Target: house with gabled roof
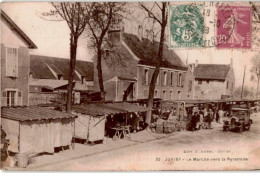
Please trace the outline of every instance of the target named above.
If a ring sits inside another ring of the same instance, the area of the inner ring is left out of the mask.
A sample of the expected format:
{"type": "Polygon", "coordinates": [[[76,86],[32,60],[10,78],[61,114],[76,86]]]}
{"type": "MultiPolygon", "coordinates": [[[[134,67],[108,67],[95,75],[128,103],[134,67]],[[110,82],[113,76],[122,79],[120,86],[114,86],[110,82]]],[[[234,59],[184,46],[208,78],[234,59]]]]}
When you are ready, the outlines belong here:
{"type": "MultiPolygon", "coordinates": [[[[120,29],[113,29],[108,32],[107,41],[103,48],[102,70],[103,74],[105,92],[106,100],[120,101],[129,100],[147,99],[152,75],[155,69],[158,50],[159,42],[155,41],[148,37],[143,37],[141,27],[137,35],[126,33],[120,29]]],[[[181,99],[193,99],[193,85],[194,79],[190,69],[185,65],[174,51],[169,49],[167,45],[164,45],[163,59],[156,85],[154,97],[157,98],[172,100],[181,99]]],[[[94,84],[97,90],[99,89],[98,76],[96,66],[96,58],[93,59],[94,65],[94,84]]]]}
{"type": "Polygon", "coordinates": [[[233,97],[233,93],[235,88],[235,79],[233,67],[233,62],[231,58],[231,63],[226,65],[222,64],[198,64],[198,60],[195,64],[190,64],[190,67],[194,74],[195,80],[195,95],[194,95],[196,99],[219,99],[224,98],[233,97]]]}
{"type": "MultiPolygon", "coordinates": [[[[46,92],[62,92],[66,93],[67,89],[69,73],[70,69],[70,60],[65,58],[61,58],[45,56],[35,55],[30,55],[30,76],[29,83],[31,99],[36,99],[35,96],[43,96],[36,93],[42,93],[49,94],[46,92]]],[[[93,66],[93,62],[90,62],[78,60],[76,62],[76,66],[74,74],[74,85],[73,90],[75,95],[79,96],[81,94],[93,91],[93,73],[94,69],[93,66]]],[[[55,94],[48,93],[52,96],[55,94]]]]}
{"type": "Polygon", "coordinates": [[[12,19],[1,9],[1,106],[10,106],[25,105],[29,105],[29,76],[30,58],[29,54],[31,49],[36,49],[37,47],[32,41],[12,19]]]}

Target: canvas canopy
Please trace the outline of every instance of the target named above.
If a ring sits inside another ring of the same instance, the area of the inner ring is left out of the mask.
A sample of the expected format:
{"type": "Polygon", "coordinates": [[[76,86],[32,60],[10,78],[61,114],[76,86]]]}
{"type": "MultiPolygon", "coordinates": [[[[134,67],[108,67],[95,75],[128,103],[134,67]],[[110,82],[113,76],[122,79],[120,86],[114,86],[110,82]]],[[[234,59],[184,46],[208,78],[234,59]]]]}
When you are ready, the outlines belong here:
{"type": "Polygon", "coordinates": [[[135,104],[124,102],[120,102],[118,103],[97,103],[91,104],[79,105],[73,106],[73,111],[78,112],[76,113],[87,114],[93,116],[110,115],[122,113],[140,112],[144,112],[150,110],[149,108],[140,106],[135,104]]]}
{"type": "Polygon", "coordinates": [[[133,104],[124,102],[119,102],[121,103],[100,103],[81,105],[77,105],[73,106],[73,112],[77,114],[79,116],[78,117],[75,121],[76,129],[75,133],[75,137],[83,139],[87,139],[90,141],[101,140],[104,138],[105,130],[105,123],[106,115],[113,115],[122,113],[141,112],[147,111],[150,109],[148,108],[133,104]]]}
{"type": "Polygon", "coordinates": [[[17,153],[40,153],[44,152],[53,153],[55,147],[70,145],[73,136],[74,130],[74,121],[77,116],[70,114],[49,109],[45,108],[37,107],[28,108],[28,107],[5,107],[1,109],[1,124],[3,129],[6,133],[10,143],[8,150],[17,153]]]}

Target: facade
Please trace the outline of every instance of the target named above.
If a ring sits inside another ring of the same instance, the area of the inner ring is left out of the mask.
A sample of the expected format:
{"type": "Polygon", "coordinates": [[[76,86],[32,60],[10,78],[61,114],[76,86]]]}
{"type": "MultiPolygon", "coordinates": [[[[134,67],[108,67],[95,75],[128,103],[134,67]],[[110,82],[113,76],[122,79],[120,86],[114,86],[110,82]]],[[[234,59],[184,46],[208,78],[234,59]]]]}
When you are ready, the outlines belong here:
{"type": "Polygon", "coordinates": [[[208,100],[233,97],[233,93],[235,88],[235,79],[232,61],[231,60],[231,64],[227,65],[205,64],[198,64],[198,63],[190,65],[191,69],[194,70],[195,82],[195,98],[198,99],[210,99],[208,100]]]}
{"type": "MultiPolygon", "coordinates": [[[[30,94],[30,98],[31,104],[50,103],[50,100],[56,97],[59,98],[60,94],[59,95],[56,93],[64,93],[64,98],[67,91],[68,79],[70,67],[70,60],[68,59],[52,57],[43,56],[35,55],[30,55],[30,77],[29,82],[30,94]]],[[[76,60],[76,66],[74,78],[74,98],[76,98],[77,103],[79,103],[80,95],[89,91],[93,91],[93,62],[82,61],[76,60]]]]}
{"type": "Polygon", "coordinates": [[[28,96],[29,92],[29,76],[30,58],[29,54],[31,49],[36,49],[37,47],[29,38],[10,18],[2,9],[1,12],[1,106],[10,106],[25,105],[29,105],[29,100],[28,96]]]}
{"type": "MultiPolygon", "coordinates": [[[[148,37],[143,38],[140,31],[138,36],[131,34],[125,33],[121,30],[111,30],[108,34],[108,42],[103,49],[104,55],[102,61],[102,69],[104,82],[104,86],[106,94],[106,100],[120,101],[129,100],[148,99],[149,86],[152,75],[155,69],[157,55],[159,43],[148,37]]],[[[194,78],[190,68],[186,67],[174,51],[168,49],[167,45],[164,45],[163,61],[161,65],[160,72],[157,81],[154,97],[168,100],[187,99],[193,99],[194,83],[194,78]]],[[[94,57],[94,85],[97,90],[99,90],[98,76],[96,66],[96,60],[94,57]]]]}

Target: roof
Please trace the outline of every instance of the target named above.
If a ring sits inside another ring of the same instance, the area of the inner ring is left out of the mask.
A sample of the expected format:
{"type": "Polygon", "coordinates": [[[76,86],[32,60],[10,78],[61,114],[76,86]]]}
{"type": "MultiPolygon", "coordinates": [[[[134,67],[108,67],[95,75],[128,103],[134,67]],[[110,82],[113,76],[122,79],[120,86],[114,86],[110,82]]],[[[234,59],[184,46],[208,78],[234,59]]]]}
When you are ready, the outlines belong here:
{"type": "Polygon", "coordinates": [[[62,86],[68,85],[68,81],[66,80],[60,80],[44,79],[37,79],[33,80],[30,80],[29,83],[30,86],[39,86],[46,87],[53,90],[58,88],[62,86]]]}
{"type": "Polygon", "coordinates": [[[136,78],[131,78],[119,76],[118,77],[119,80],[127,81],[136,82],[137,81],[136,78]]]}
{"type": "Polygon", "coordinates": [[[240,108],[232,108],[233,111],[248,111],[250,109],[240,108]]]}
{"type": "Polygon", "coordinates": [[[187,104],[200,104],[215,103],[222,103],[237,102],[256,102],[260,101],[260,99],[224,99],[208,100],[195,99],[193,100],[162,100],[163,102],[176,103],[181,103],[185,102],[187,104]]]}
{"type": "Polygon", "coordinates": [[[75,118],[78,116],[71,114],[55,110],[52,110],[48,108],[38,107],[1,107],[1,118],[5,118],[13,120],[22,121],[41,120],[57,119],[70,118],[75,118]]]}
{"type": "MultiPolygon", "coordinates": [[[[48,66],[58,75],[62,75],[65,80],[68,80],[70,65],[70,61],[69,59],[53,57],[34,55],[30,55],[30,73],[34,74],[33,75],[33,78],[38,79],[57,79],[54,75],[48,67],[48,66]]],[[[80,75],[85,77],[87,81],[93,81],[94,77],[94,67],[93,62],[90,62],[78,60],[76,62],[76,70],[80,75]]],[[[80,78],[75,74],[74,78],[76,79],[74,80],[78,80],[82,79],[80,78]]]]}
{"type": "Polygon", "coordinates": [[[8,24],[12,27],[11,29],[17,32],[28,45],[28,47],[32,49],[36,49],[37,47],[27,35],[21,30],[9,16],[1,9],[1,17],[6,20],[8,24]]]}
{"type": "Polygon", "coordinates": [[[130,103],[124,102],[120,102],[118,103],[100,103],[90,104],[80,105],[76,105],[72,107],[72,110],[78,113],[80,113],[94,116],[105,115],[115,114],[133,112],[144,112],[149,110],[149,108],[144,107],[130,103]]]}
{"type": "MultiPolygon", "coordinates": [[[[140,59],[139,64],[141,64],[151,66],[156,66],[157,56],[158,54],[159,42],[156,41],[152,42],[149,40],[145,38],[142,39],[142,42],[136,35],[132,34],[124,33],[123,36],[124,41],[134,54],[140,59]]],[[[187,70],[187,68],[183,63],[177,54],[166,45],[164,45],[163,58],[163,60],[161,64],[161,67],[172,68],[174,69],[187,70]]]]}
{"type": "Polygon", "coordinates": [[[208,79],[221,80],[225,80],[231,67],[229,66],[231,65],[215,64],[198,64],[194,69],[194,75],[196,79],[208,79]]]}

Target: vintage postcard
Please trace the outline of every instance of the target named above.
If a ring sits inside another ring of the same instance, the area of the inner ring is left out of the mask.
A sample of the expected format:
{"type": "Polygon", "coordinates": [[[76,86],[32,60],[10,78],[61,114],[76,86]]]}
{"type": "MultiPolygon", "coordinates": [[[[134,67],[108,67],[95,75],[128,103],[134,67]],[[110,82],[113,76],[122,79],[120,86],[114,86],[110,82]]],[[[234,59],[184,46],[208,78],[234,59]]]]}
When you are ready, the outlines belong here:
{"type": "Polygon", "coordinates": [[[1,2],[1,155],[1,169],[6,171],[142,171],[233,170],[260,170],[260,95],[259,91],[260,69],[260,2],[216,2],[212,1],[184,2],[115,2],[61,2],[1,2]]]}

